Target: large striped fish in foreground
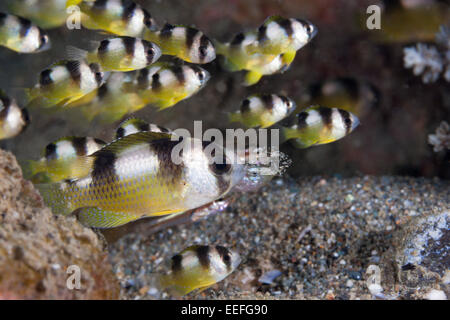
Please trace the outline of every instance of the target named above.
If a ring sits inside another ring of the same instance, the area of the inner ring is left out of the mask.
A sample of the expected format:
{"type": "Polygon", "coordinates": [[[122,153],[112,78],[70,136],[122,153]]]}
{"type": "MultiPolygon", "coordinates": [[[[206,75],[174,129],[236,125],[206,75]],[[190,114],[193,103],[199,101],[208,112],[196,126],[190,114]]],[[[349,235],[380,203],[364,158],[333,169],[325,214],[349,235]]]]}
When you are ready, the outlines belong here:
{"type": "Polygon", "coordinates": [[[266,128],[287,117],[296,109],[296,103],[289,98],[282,95],[270,94],[255,94],[246,98],[242,103],[239,111],[229,114],[230,122],[239,122],[249,128],[256,127],[266,128]]]}
{"type": "Polygon", "coordinates": [[[52,65],[51,67],[41,72],[38,83],[32,88],[26,90],[29,102],[32,106],[49,107],[60,105],[67,105],[81,98],[87,94],[98,88],[102,85],[104,79],[104,75],[97,63],[88,64],[83,61],[78,61],[70,60],[68,61],[61,61],[52,65]]]}
{"type": "Polygon", "coordinates": [[[118,38],[106,39],[100,42],[97,48],[91,51],[86,51],[75,47],[69,46],[68,51],[69,58],[75,60],[85,60],[89,63],[98,63],[101,67],[103,71],[119,71],[123,72],[136,70],[144,68],[157,61],[161,55],[161,49],[156,45],[148,41],[130,37],[120,37],[118,38]]]}
{"type": "Polygon", "coordinates": [[[200,31],[194,28],[185,26],[167,24],[159,31],[146,30],[144,36],[145,39],[155,43],[161,47],[163,54],[175,56],[185,61],[197,64],[204,64],[213,61],[216,57],[215,49],[210,39],[200,31]]]}
{"type": "Polygon", "coordinates": [[[282,124],[282,134],[286,140],[292,140],[293,145],[299,148],[307,148],[312,146],[330,143],[340,139],[348,135],[359,125],[359,121],[357,117],[347,111],[335,108],[330,108],[318,106],[314,106],[295,115],[294,119],[289,119],[289,124],[282,124]]]}
{"type": "Polygon", "coordinates": [[[146,104],[150,104],[156,106],[161,110],[172,106],[179,102],[192,96],[205,86],[210,77],[209,72],[202,68],[194,65],[179,65],[168,63],[157,63],[147,68],[141,69],[133,84],[130,86],[129,91],[138,93],[140,97],[146,104]]]}
{"type": "Polygon", "coordinates": [[[8,11],[14,14],[19,15],[30,20],[42,28],[47,29],[58,27],[65,24],[69,15],[66,10],[66,0],[6,0],[8,11]]]}
{"type": "Polygon", "coordinates": [[[135,133],[142,132],[152,132],[169,133],[170,131],[169,129],[153,124],[147,122],[142,119],[136,118],[131,118],[122,122],[116,130],[116,134],[115,138],[120,139],[124,137],[135,133]]]}
{"type": "Polygon", "coordinates": [[[90,137],[64,137],[53,142],[47,145],[44,151],[44,155],[39,161],[29,161],[27,168],[32,178],[33,182],[44,180],[46,182],[57,182],[66,179],[81,177],[86,176],[89,172],[82,164],[85,162],[79,162],[83,159],[82,157],[89,155],[97,151],[107,144],[104,141],[90,137]]]}
{"type": "Polygon", "coordinates": [[[241,257],[236,251],[232,251],[225,247],[219,246],[194,245],[185,249],[181,252],[171,258],[170,271],[165,274],[159,275],[157,279],[159,288],[168,291],[177,296],[183,296],[197,289],[201,291],[223,280],[233,272],[239,265],[241,261],[241,257]]]}
{"type": "Polygon", "coordinates": [[[21,109],[17,104],[15,100],[8,97],[4,93],[0,91],[0,140],[4,139],[8,139],[16,136],[25,130],[28,125],[30,121],[29,117],[28,112],[25,108],[21,109]]]}
{"type": "Polygon", "coordinates": [[[14,51],[22,53],[35,53],[44,51],[50,49],[50,40],[47,33],[27,19],[17,16],[0,12],[0,45],[8,48],[14,51]]]}
{"type": "Polygon", "coordinates": [[[171,134],[150,132],[139,132],[115,141],[85,159],[85,165],[91,169],[90,173],[85,177],[53,184],[41,184],[37,186],[46,203],[57,214],[76,214],[81,223],[95,228],[109,228],[119,226],[146,216],[161,216],[186,211],[200,207],[224,196],[243,178],[245,166],[232,161],[235,155],[213,143],[202,143],[202,141],[190,138],[184,138],[182,143],[173,140],[171,134]]]}
{"type": "Polygon", "coordinates": [[[116,0],[98,0],[94,1],[82,1],[78,5],[82,13],[81,22],[83,26],[88,29],[101,30],[114,34],[122,36],[141,37],[145,29],[148,28],[152,30],[156,27],[156,24],[149,12],[136,3],[130,1],[116,0]]]}

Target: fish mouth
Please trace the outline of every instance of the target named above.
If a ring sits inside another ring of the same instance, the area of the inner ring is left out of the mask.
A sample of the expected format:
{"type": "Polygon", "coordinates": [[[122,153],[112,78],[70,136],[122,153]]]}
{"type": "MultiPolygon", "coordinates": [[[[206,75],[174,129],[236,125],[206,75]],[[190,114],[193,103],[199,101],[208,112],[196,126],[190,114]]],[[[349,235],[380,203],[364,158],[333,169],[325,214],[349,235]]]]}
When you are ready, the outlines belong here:
{"type": "Polygon", "coordinates": [[[360,124],[360,122],[359,118],[355,116],[353,120],[351,129],[352,131],[356,129],[360,124]]]}

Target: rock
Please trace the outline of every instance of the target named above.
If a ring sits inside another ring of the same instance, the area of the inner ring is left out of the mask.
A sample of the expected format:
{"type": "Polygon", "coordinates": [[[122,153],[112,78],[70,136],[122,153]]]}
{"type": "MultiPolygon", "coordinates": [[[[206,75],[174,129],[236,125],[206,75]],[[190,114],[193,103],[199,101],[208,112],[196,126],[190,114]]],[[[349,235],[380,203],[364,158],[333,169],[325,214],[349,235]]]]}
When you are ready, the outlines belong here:
{"type": "Polygon", "coordinates": [[[102,242],[94,232],[78,223],[74,217],[66,217],[53,215],[51,211],[43,205],[39,194],[31,183],[23,179],[21,170],[14,156],[10,153],[0,150],[0,299],[113,299],[118,298],[119,288],[117,280],[114,275],[102,242]],[[73,266],[68,271],[75,270],[79,267],[80,275],[80,289],[68,289],[68,282],[76,284],[76,280],[71,281],[77,274],[67,274],[68,266],[73,266]]]}

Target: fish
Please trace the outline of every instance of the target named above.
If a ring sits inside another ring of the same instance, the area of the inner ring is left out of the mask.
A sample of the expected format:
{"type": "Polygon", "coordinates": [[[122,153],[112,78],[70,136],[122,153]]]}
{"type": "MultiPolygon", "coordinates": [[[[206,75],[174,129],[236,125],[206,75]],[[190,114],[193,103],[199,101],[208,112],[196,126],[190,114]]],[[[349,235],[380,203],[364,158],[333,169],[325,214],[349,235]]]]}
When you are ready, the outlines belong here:
{"type": "Polygon", "coordinates": [[[121,36],[137,37],[141,37],[146,29],[154,30],[156,27],[156,23],[149,12],[139,5],[131,1],[115,0],[98,0],[94,1],[82,1],[78,5],[81,12],[81,23],[86,29],[101,30],[121,36]]]}
{"type": "Polygon", "coordinates": [[[159,126],[155,124],[151,124],[141,119],[137,118],[131,118],[122,122],[117,129],[116,132],[115,139],[119,139],[134,133],[141,132],[158,132],[167,133],[171,131],[166,128],[159,126]]]}
{"type": "Polygon", "coordinates": [[[359,124],[359,120],[356,116],[349,112],[338,108],[330,108],[319,106],[313,106],[297,114],[291,119],[286,120],[286,123],[281,124],[282,128],[281,132],[285,140],[292,140],[291,143],[298,148],[307,148],[312,146],[330,143],[340,139],[351,133],[359,124]]]}
{"type": "Polygon", "coordinates": [[[202,32],[192,27],[177,25],[173,25],[166,23],[160,31],[146,30],[143,37],[147,40],[155,43],[160,46],[164,55],[170,55],[175,56],[185,61],[196,64],[204,64],[212,62],[216,57],[215,49],[211,40],[202,32]]]}
{"type": "Polygon", "coordinates": [[[110,123],[119,120],[125,115],[133,112],[145,107],[146,104],[136,92],[126,91],[126,84],[130,83],[136,78],[137,74],[136,72],[128,72],[124,73],[120,72],[115,72],[110,74],[106,82],[97,89],[86,95],[82,98],[66,106],[71,109],[77,108],[88,121],[92,121],[96,117],[101,123],[110,123]]]}
{"type": "Polygon", "coordinates": [[[240,122],[248,128],[256,127],[267,128],[280,121],[290,115],[296,108],[295,102],[286,96],[274,94],[255,94],[248,97],[242,101],[239,111],[231,113],[229,115],[230,122],[240,122]]]}
{"type": "Polygon", "coordinates": [[[245,50],[250,54],[260,53],[262,54],[279,55],[283,53],[290,57],[287,62],[292,62],[296,52],[312,40],[317,35],[317,27],[307,20],[291,18],[284,18],[280,16],[272,16],[267,18],[257,31],[257,40],[245,47],[245,50]]]}
{"type": "Polygon", "coordinates": [[[8,11],[13,14],[21,16],[28,19],[37,25],[44,29],[49,29],[58,27],[64,25],[67,19],[68,15],[66,11],[66,0],[6,0],[8,11]]]}
{"type": "Polygon", "coordinates": [[[73,178],[82,177],[88,174],[88,172],[84,167],[79,165],[80,156],[81,157],[92,154],[106,145],[106,143],[102,140],[90,137],[78,137],[73,136],[62,138],[48,144],[43,152],[44,156],[39,161],[28,161],[26,168],[27,173],[33,177],[38,181],[44,177],[46,182],[56,182],[73,178]]]}
{"type": "Polygon", "coordinates": [[[47,33],[29,20],[15,15],[0,12],[0,45],[19,53],[38,53],[50,49],[51,45],[50,39],[47,33]]]}
{"type": "Polygon", "coordinates": [[[8,139],[16,136],[23,132],[26,129],[30,122],[30,118],[27,109],[19,107],[14,99],[9,98],[4,92],[0,91],[0,140],[4,139],[8,139]]]}
{"type": "Polygon", "coordinates": [[[157,286],[162,290],[166,290],[177,296],[183,296],[195,290],[203,291],[214,284],[223,280],[231,274],[239,265],[242,259],[238,253],[223,246],[218,245],[214,246],[210,245],[194,245],[185,249],[171,258],[170,265],[170,271],[165,274],[157,275],[157,286]]]}
{"type": "Polygon", "coordinates": [[[232,161],[234,153],[223,148],[215,143],[184,137],[181,142],[171,134],[152,132],[139,132],[114,141],[91,155],[84,157],[85,161],[84,166],[90,169],[89,174],[82,178],[67,180],[57,183],[36,184],[45,202],[55,214],[76,215],[81,223],[87,226],[97,228],[109,228],[116,227],[141,218],[167,215],[186,211],[200,207],[224,196],[244,177],[244,165],[232,161]]]}
{"type": "Polygon", "coordinates": [[[365,116],[379,103],[380,97],[379,90],[368,82],[354,78],[346,77],[340,77],[338,78],[330,79],[323,81],[314,83],[309,86],[306,93],[302,96],[298,105],[299,111],[313,105],[320,105],[345,110],[359,117],[365,116]]]}
{"type": "Polygon", "coordinates": [[[271,17],[256,31],[243,32],[236,34],[230,42],[222,43],[219,41],[215,41],[216,52],[223,57],[221,61],[225,69],[232,72],[247,70],[244,85],[249,86],[257,83],[263,75],[268,75],[286,71],[294,60],[297,51],[312,40],[317,33],[317,28],[312,24],[306,20],[292,19],[284,19],[280,17],[271,17]]]}
{"type": "Polygon", "coordinates": [[[157,63],[149,67],[140,70],[136,79],[132,84],[128,85],[128,91],[138,93],[140,98],[144,100],[146,104],[150,104],[162,110],[175,105],[179,102],[190,97],[203,88],[210,78],[209,72],[199,66],[193,65],[179,65],[171,63],[157,63]]]}
{"type": "Polygon", "coordinates": [[[161,56],[161,49],[154,43],[144,40],[136,38],[123,36],[125,37],[121,37],[102,40],[95,49],[91,51],[86,51],[69,45],[67,48],[69,59],[74,60],[85,60],[89,63],[98,63],[101,67],[103,71],[119,71],[124,72],[136,70],[144,68],[156,62],[161,56]]]}
{"type": "Polygon", "coordinates": [[[64,106],[69,104],[81,98],[92,91],[98,88],[102,85],[104,78],[104,74],[98,64],[94,63],[88,64],[84,61],[70,60],[63,60],[54,64],[40,73],[39,81],[34,87],[25,90],[30,106],[39,106],[45,108],[53,107],[57,105],[64,106]]]}

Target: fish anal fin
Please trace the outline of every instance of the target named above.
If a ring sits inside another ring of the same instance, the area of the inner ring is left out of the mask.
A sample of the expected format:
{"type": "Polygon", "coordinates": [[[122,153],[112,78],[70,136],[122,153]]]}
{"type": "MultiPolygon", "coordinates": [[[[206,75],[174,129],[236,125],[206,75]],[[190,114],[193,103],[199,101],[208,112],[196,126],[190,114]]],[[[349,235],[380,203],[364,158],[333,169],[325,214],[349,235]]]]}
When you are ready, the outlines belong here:
{"type": "Polygon", "coordinates": [[[121,213],[103,210],[99,208],[95,207],[87,207],[76,210],[74,213],[82,224],[89,227],[98,228],[112,228],[117,227],[138,219],[141,218],[141,215],[130,214],[126,213],[121,213]]]}
{"type": "Polygon", "coordinates": [[[245,76],[244,85],[246,86],[250,86],[255,84],[259,82],[263,75],[261,73],[254,71],[248,71],[246,75],[245,76]]]}

